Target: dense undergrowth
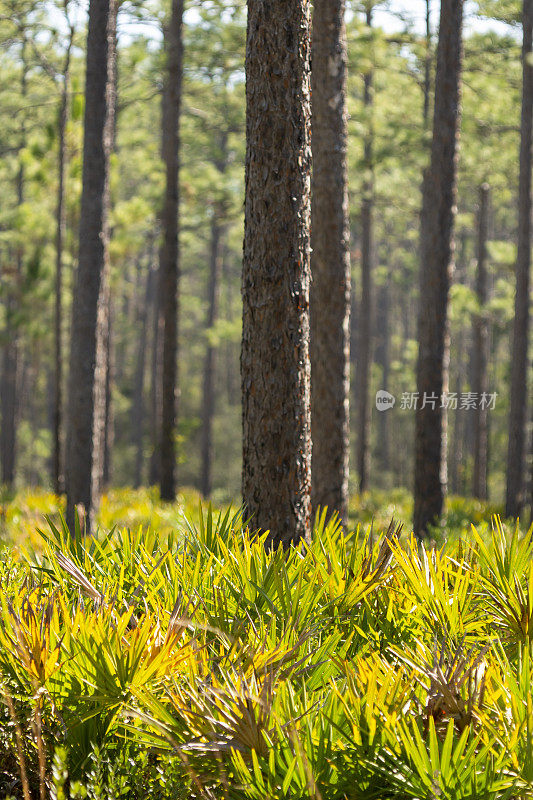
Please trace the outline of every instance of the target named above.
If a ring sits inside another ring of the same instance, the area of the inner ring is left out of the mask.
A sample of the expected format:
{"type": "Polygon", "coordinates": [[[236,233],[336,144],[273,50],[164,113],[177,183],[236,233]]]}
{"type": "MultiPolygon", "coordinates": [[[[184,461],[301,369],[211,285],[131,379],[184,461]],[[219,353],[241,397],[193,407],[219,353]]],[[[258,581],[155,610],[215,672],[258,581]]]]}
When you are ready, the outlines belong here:
{"type": "Polygon", "coordinates": [[[60,524],[44,531],[37,554],[23,556],[6,546],[1,561],[0,677],[4,703],[0,728],[0,796],[41,798],[222,798],[260,800],[267,798],[504,800],[533,798],[533,710],[531,654],[533,635],[533,546],[531,538],[494,520],[492,530],[473,531],[439,549],[425,549],[392,526],[382,535],[366,526],[347,536],[335,522],[318,521],[310,548],[266,553],[262,538],[244,531],[239,515],[196,512],[197,523],[176,522],[163,530],[117,528],[96,538],[70,537],[60,524]]]}
{"type": "MultiPolygon", "coordinates": [[[[111,490],[103,496],[97,519],[98,524],[105,532],[115,526],[135,529],[140,526],[155,530],[164,535],[186,526],[187,520],[197,525],[199,521],[199,494],[190,488],[181,491],[175,504],[160,503],[157,488],[144,488],[138,489],[125,488],[111,490]]],[[[64,500],[45,490],[33,488],[12,492],[0,491],[0,540],[37,551],[41,548],[42,540],[39,534],[45,516],[51,517],[55,525],[60,525],[60,512],[64,512],[64,500]]],[[[373,523],[376,529],[386,529],[392,517],[408,529],[411,523],[413,510],[412,495],[405,489],[398,488],[391,491],[373,490],[362,495],[354,495],[350,502],[350,529],[373,523]]],[[[445,539],[454,540],[469,535],[470,524],[474,524],[483,535],[490,528],[492,516],[503,513],[501,507],[471,498],[451,496],[447,501],[447,507],[442,526],[432,532],[432,539],[441,545],[445,539]]]]}

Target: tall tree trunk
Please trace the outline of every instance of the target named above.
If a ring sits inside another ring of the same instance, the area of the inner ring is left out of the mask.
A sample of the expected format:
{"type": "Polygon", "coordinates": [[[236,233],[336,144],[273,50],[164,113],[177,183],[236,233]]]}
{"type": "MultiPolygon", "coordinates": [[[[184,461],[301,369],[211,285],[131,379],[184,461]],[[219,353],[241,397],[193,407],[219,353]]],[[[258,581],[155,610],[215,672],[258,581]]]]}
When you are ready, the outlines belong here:
{"type": "Polygon", "coordinates": [[[24,485],[33,486],[38,485],[38,472],[35,468],[35,447],[39,434],[39,427],[38,410],[36,406],[36,388],[38,369],[38,361],[35,350],[31,343],[22,357],[21,378],[18,388],[17,409],[19,420],[24,419],[30,430],[30,440],[25,453],[28,465],[26,469],[21,470],[21,477],[24,485]],[[24,414],[20,413],[23,408],[24,414]]]}
{"type": "MultiPolygon", "coordinates": [[[[214,391],[217,349],[208,341],[205,359],[204,369],[202,415],[202,442],[201,446],[202,464],[200,487],[203,498],[209,498],[212,491],[213,435],[213,423],[215,407],[215,395],[214,391]]],[[[208,312],[206,322],[206,328],[208,332],[212,329],[218,317],[218,312],[220,296],[220,280],[222,268],[222,253],[224,234],[224,229],[219,220],[215,211],[211,226],[211,243],[210,266],[208,293],[208,312]]]]}
{"type": "MultiPolygon", "coordinates": [[[[371,69],[364,75],[364,104],[368,121],[368,127],[364,143],[364,161],[365,179],[363,185],[363,194],[361,214],[361,234],[362,238],[361,257],[361,298],[358,325],[357,369],[356,374],[355,391],[358,425],[357,452],[357,465],[359,480],[359,492],[368,490],[370,471],[370,450],[371,416],[370,388],[373,343],[372,328],[374,241],[374,174],[373,153],[374,141],[373,124],[371,119],[373,104],[373,70],[371,69]]],[[[372,6],[366,11],[366,24],[370,29],[372,25],[372,6]]]]}
{"type": "Polygon", "coordinates": [[[53,425],[53,457],[52,480],[54,492],[59,495],[64,491],[64,477],[62,453],[63,413],[63,342],[62,338],[63,320],[63,252],[66,224],[65,189],[65,178],[67,154],[66,141],[66,131],[68,120],[68,106],[70,91],[70,63],[74,32],[74,28],[71,24],[63,68],[61,93],[58,120],[58,180],[56,218],[56,262],[54,334],[55,338],[54,402],[53,425]]]}
{"type": "Polygon", "coordinates": [[[474,347],[473,351],[474,363],[474,377],[472,390],[479,397],[475,415],[473,484],[473,496],[483,500],[487,500],[488,456],[488,419],[487,396],[489,391],[488,378],[488,364],[490,351],[489,326],[486,306],[488,299],[487,247],[490,188],[487,183],[480,186],[478,229],[478,243],[476,289],[480,312],[474,319],[474,347]]]}
{"type": "Polygon", "coordinates": [[[162,355],[162,318],[161,309],[162,305],[161,290],[161,275],[160,265],[155,274],[155,289],[153,298],[152,319],[150,399],[150,434],[151,450],[149,466],[149,485],[154,486],[160,482],[160,467],[159,448],[161,425],[162,355]]]}
{"type": "Polygon", "coordinates": [[[531,61],[533,30],[533,0],[523,0],[523,85],[520,153],[518,247],[516,267],[516,286],[514,328],[510,393],[511,401],[507,466],[506,517],[518,517],[524,504],[525,480],[525,446],[528,393],[528,356],[531,244],[531,220],[532,204],[531,189],[533,110],[533,69],[531,61]]]}
{"type": "MultiPolygon", "coordinates": [[[[465,490],[464,449],[464,433],[467,411],[461,409],[459,403],[454,415],[453,438],[450,450],[449,461],[449,480],[451,492],[455,494],[464,494],[465,490]]],[[[460,398],[467,381],[467,349],[466,344],[467,336],[465,328],[462,323],[457,336],[457,348],[455,372],[455,382],[452,387],[460,398]]],[[[456,263],[455,279],[457,284],[466,283],[468,237],[464,229],[459,236],[459,245],[456,263]]]]}
{"type": "MultiPolygon", "coordinates": [[[[115,439],[115,413],[113,391],[116,381],[115,339],[114,330],[115,305],[110,287],[109,285],[107,300],[107,310],[106,327],[104,332],[105,360],[105,390],[104,399],[105,405],[102,435],[102,460],[101,483],[102,488],[109,488],[112,480],[113,454],[115,439]]],[[[114,39],[114,67],[112,76],[114,85],[113,97],[115,105],[113,112],[112,153],[117,153],[118,112],[119,108],[118,101],[119,72],[118,37],[117,25],[115,26],[114,39]]]]}
{"type": "Polygon", "coordinates": [[[529,499],[529,527],[533,526],[533,404],[530,410],[530,426],[529,449],[529,484],[528,489],[529,499]]]}
{"type": "Polygon", "coordinates": [[[431,109],[430,105],[431,97],[431,83],[432,51],[431,11],[431,0],[426,0],[426,13],[425,17],[426,27],[426,47],[424,67],[424,101],[423,112],[424,128],[428,131],[430,123],[430,113],[431,109]]]}
{"type": "MultiPolygon", "coordinates": [[[[226,378],[225,383],[228,405],[233,406],[241,405],[240,377],[238,362],[238,350],[235,342],[228,340],[224,349],[225,353],[225,374],[226,378]]],[[[224,299],[225,318],[231,321],[234,317],[234,297],[233,274],[229,248],[226,243],[222,257],[222,267],[223,283],[225,288],[224,299]]]]}
{"type": "Polygon", "coordinates": [[[115,380],[114,341],[114,304],[110,294],[107,305],[107,315],[104,345],[105,351],[105,390],[104,399],[105,405],[103,431],[102,454],[102,488],[109,488],[112,478],[112,460],[115,435],[114,418],[113,387],[115,380]]]}
{"type": "MultiPolygon", "coordinates": [[[[376,361],[381,367],[381,380],[380,389],[389,391],[390,363],[390,291],[391,275],[389,270],[384,283],[379,289],[376,306],[376,319],[377,323],[376,340],[377,344],[376,351],[376,361]]],[[[378,415],[378,433],[377,454],[379,458],[380,470],[383,475],[391,471],[390,456],[390,415],[385,412],[378,415]]]]}
{"type": "MultiPolygon", "coordinates": [[[[464,495],[465,491],[465,429],[468,411],[462,409],[459,402],[455,413],[452,446],[451,444],[449,481],[452,494],[464,495]]],[[[456,374],[457,384],[452,387],[456,391],[459,399],[465,388],[467,381],[467,365],[468,358],[465,338],[466,334],[463,328],[459,333],[459,338],[457,354],[457,370],[456,374]]]]}
{"type": "Polygon", "coordinates": [[[8,297],[5,309],[7,342],[4,347],[2,366],[1,406],[2,424],[0,431],[1,437],[1,450],[2,484],[11,489],[15,479],[16,447],[16,417],[19,350],[17,334],[12,323],[12,319],[15,308],[13,297],[8,297]]]}
{"type": "Polygon", "coordinates": [[[427,535],[429,524],[437,522],[442,512],[447,481],[446,468],[446,414],[440,398],[448,389],[449,345],[448,302],[453,266],[453,233],[455,210],[462,57],[462,28],[463,0],[442,0],[439,35],[431,164],[425,175],[421,224],[421,255],[419,315],[419,351],[417,369],[417,388],[419,399],[416,415],[414,513],[414,531],[419,536],[427,535]]]}
{"type": "MultiPolygon", "coordinates": [[[[0,436],[1,482],[9,488],[13,486],[15,475],[17,440],[17,403],[19,376],[19,337],[16,324],[13,319],[18,303],[17,295],[22,281],[23,261],[23,244],[17,244],[15,258],[14,290],[8,293],[5,312],[6,326],[6,343],[4,348],[2,368],[2,379],[0,393],[1,419],[0,436]]],[[[24,185],[25,173],[22,152],[26,145],[26,128],[24,116],[22,116],[19,145],[19,167],[16,180],[17,205],[21,206],[24,201],[24,185]]],[[[26,51],[27,45],[26,32],[23,28],[22,32],[20,89],[23,107],[27,96],[27,70],[26,51]]]]}
{"type": "Polygon", "coordinates": [[[146,355],[148,332],[148,320],[149,310],[152,306],[155,294],[157,273],[150,261],[146,280],[145,299],[144,305],[141,303],[139,310],[138,325],[140,329],[134,384],[132,414],[132,424],[133,442],[135,449],[134,487],[139,488],[142,483],[142,477],[144,458],[143,446],[145,409],[144,404],[144,394],[146,355]]]}
{"type": "Polygon", "coordinates": [[[162,500],[171,502],[175,499],[177,480],[176,449],[177,395],[177,356],[179,268],[178,260],[179,168],[179,131],[183,68],[183,43],[182,39],[184,0],[172,0],[169,24],[165,27],[164,36],[166,59],[165,81],[163,92],[162,123],[162,147],[166,176],[166,188],[162,218],[163,226],[163,241],[160,253],[161,310],[163,318],[162,340],[162,408],[160,454],[160,491],[162,500]]]}
{"type": "Polygon", "coordinates": [[[243,271],[243,334],[241,360],[243,407],[243,498],[248,514],[253,516],[253,526],[270,530],[269,545],[289,545],[311,536],[311,468],[309,339],[311,114],[310,101],[310,0],[248,0],[248,20],[246,61],[247,129],[245,227],[243,271]]]}
{"type": "Polygon", "coordinates": [[[93,525],[103,467],[102,440],[101,434],[105,413],[105,335],[107,319],[109,285],[108,242],[109,158],[112,146],[114,125],[114,75],[116,16],[117,9],[115,0],[91,0],[89,10],[84,130],[83,176],[79,241],[79,259],[73,298],[70,362],[67,461],[67,521],[71,528],[74,524],[76,506],[82,505],[90,531],[93,525]]]}
{"type": "Polygon", "coordinates": [[[349,444],[350,320],[351,285],[347,179],[347,127],[346,104],[347,55],[344,0],[324,0],[315,3],[313,17],[312,58],[312,146],[313,162],[312,185],[312,281],[310,301],[311,339],[311,367],[312,471],[312,502],[314,508],[328,507],[331,513],[337,511],[347,523],[348,509],[349,444]]]}

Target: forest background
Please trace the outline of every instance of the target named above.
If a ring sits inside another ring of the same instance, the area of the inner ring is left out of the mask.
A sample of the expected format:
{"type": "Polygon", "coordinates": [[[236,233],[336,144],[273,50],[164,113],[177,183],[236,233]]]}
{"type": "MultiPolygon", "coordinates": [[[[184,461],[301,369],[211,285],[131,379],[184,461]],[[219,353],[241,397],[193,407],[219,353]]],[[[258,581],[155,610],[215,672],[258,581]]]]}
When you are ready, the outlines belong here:
{"type": "MultiPolygon", "coordinates": [[[[417,327],[421,177],[427,161],[431,136],[428,111],[434,78],[438,8],[421,2],[348,3],[349,194],[352,277],[351,492],[412,487],[415,415],[406,398],[416,391],[417,327]],[[357,365],[364,346],[371,357],[369,471],[363,483],[358,472],[363,423],[357,365]],[[371,216],[374,247],[370,264],[362,264],[361,245],[365,188],[370,176],[373,184],[371,216]],[[373,400],[378,389],[396,397],[394,409],[380,413],[373,400]],[[362,270],[371,268],[370,295],[362,296],[362,270]],[[357,331],[368,324],[371,336],[362,343],[357,331]],[[371,102],[364,93],[372,76],[371,102]]],[[[16,392],[2,402],[3,416],[15,420],[11,439],[2,425],[2,482],[7,500],[17,487],[54,487],[54,427],[57,324],[61,334],[61,376],[67,372],[73,277],[77,255],[82,166],[84,59],[86,10],[82,3],[3,0],[0,21],[1,58],[0,65],[0,218],[2,387],[14,382],[8,344],[17,340],[16,392]],[[71,40],[65,138],[65,218],[62,311],[58,320],[56,300],[56,233],[59,131],[58,124],[66,49],[71,40]]],[[[244,3],[207,0],[186,10],[184,32],[184,94],[181,117],[178,474],[179,488],[193,487],[218,503],[241,500],[241,394],[239,372],[245,140],[244,52],[246,31],[244,3]]],[[[475,323],[482,313],[490,329],[488,384],[494,405],[489,414],[488,497],[497,505],[504,500],[507,445],[516,245],[521,85],[521,35],[518,3],[468,3],[467,7],[456,230],[456,270],[451,296],[450,390],[458,394],[458,408],[450,410],[448,436],[449,491],[456,495],[473,495],[475,413],[467,398],[473,387],[475,323]],[[480,189],[488,184],[488,293],[481,307],[476,290],[480,189]]],[[[163,2],[122,2],[119,15],[116,133],[111,166],[111,296],[105,484],[120,487],[154,484],[154,453],[157,449],[156,279],[164,174],[161,157],[162,26],[167,10],[163,2]]],[[[532,430],[527,437],[530,477],[532,430]]]]}

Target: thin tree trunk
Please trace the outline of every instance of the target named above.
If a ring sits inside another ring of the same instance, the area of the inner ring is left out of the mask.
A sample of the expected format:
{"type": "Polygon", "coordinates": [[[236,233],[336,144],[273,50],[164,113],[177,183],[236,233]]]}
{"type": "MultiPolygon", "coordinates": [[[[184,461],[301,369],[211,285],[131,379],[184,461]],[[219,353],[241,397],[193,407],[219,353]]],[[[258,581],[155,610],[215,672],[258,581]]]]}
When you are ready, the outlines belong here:
{"type": "Polygon", "coordinates": [[[531,419],[530,420],[529,454],[529,485],[528,489],[529,499],[529,527],[533,526],[533,405],[530,410],[531,419]]]}
{"type": "Polygon", "coordinates": [[[12,322],[15,305],[12,297],[8,297],[6,305],[6,331],[7,341],[4,347],[2,367],[1,409],[2,416],[1,438],[2,484],[9,488],[13,486],[15,478],[16,448],[16,414],[18,371],[18,337],[12,322]]]}
{"type": "Polygon", "coordinates": [[[478,400],[475,416],[473,485],[473,496],[483,500],[487,500],[488,456],[488,407],[487,398],[489,390],[488,379],[488,365],[490,349],[490,336],[486,305],[488,300],[487,244],[488,238],[488,223],[490,190],[487,184],[480,186],[478,230],[478,247],[476,289],[480,312],[474,319],[474,369],[473,392],[477,394],[478,400]]]}
{"type": "MultiPolygon", "coordinates": [[[[390,288],[391,276],[388,272],[383,285],[379,289],[376,307],[376,317],[378,328],[376,335],[377,344],[376,351],[376,361],[381,367],[381,380],[380,389],[389,391],[390,361],[390,288]]],[[[390,456],[390,417],[388,413],[384,412],[378,415],[378,439],[377,454],[379,458],[380,470],[383,475],[391,471],[390,456]]]]}
{"type": "Polygon", "coordinates": [[[241,360],[243,407],[243,500],[255,528],[270,529],[268,545],[289,545],[311,536],[311,495],[310,377],[309,344],[311,114],[310,103],[310,0],[249,0],[246,60],[247,130],[245,226],[243,273],[243,334],[241,360]]]}
{"type": "Polygon", "coordinates": [[[153,300],[152,334],[151,349],[151,376],[150,407],[150,431],[151,451],[149,467],[149,486],[156,486],[160,480],[160,460],[158,451],[160,438],[161,423],[162,355],[162,328],[160,272],[160,267],[155,272],[155,288],[153,300]]]}
{"type": "MultiPolygon", "coordinates": [[[[458,407],[455,412],[452,446],[450,456],[450,472],[449,476],[451,492],[455,494],[463,495],[465,490],[464,436],[467,411],[460,408],[460,401],[458,407]]],[[[464,389],[467,377],[467,371],[466,366],[467,356],[465,344],[465,330],[460,330],[457,354],[458,367],[456,375],[458,384],[451,388],[456,389],[459,399],[464,389]]]]}
{"type": "MultiPolygon", "coordinates": [[[[213,443],[213,423],[215,408],[215,395],[214,391],[217,349],[208,341],[204,367],[202,415],[202,440],[201,451],[202,455],[201,492],[204,498],[209,498],[212,491],[213,443]]],[[[209,332],[217,321],[220,295],[220,282],[222,267],[222,253],[224,234],[224,230],[218,219],[216,212],[211,225],[211,242],[210,269],[208,293],[208,311],[205,329],[209,332]]]]}
{"type": "MultiPolygon", "coordinates": [[[[63,318],[63,250],[66,227],[65,184],[65,176],[67,155],[66,140],[66,131],[68,120],[68,104],[70,92],[70,63],[74,32],[74,28],[71,24],[63,68],[63,81],[60,100],[58,123],[58,182],[56,216],[56,267],[54,332],[55,336],[55,366],[53,430],[53,463],[52,480],[54,491],[59,496],[64,490],[64,478],[62,452],[63,416],[63,342],[62,338],[63,318]]],[[[66,0],[65,10],[68,4],[66,0]]]]}
{"type": "Polygon", "coordinates": [[[35,444],[38,439],[39,423],[36,405],[36,382],[38,370],[38,363],[30,344],[29,352],[24,353],[17,401],[18,411],[17,416],[25,420],[30,430],[30,440],[25,453],[28,465],[27,469],[21,472],[21,477],[24,485],[33,486],[38,483],[38,472],[35,468],[35,444]],[[21,409],[24,409],[24,415],[21,414],[21,409]]]}
{"type": "MultiPolygon", "coordinates": [[[[452,494],[464,494],[465,487],[464,453],[464,431],[467,411],[460,408],[460,402],[454,414],[453,438],[449,458],[449,480],[452,494]]],[[[457,347],[455,376],[456,382],[452,387],[460,398],[467,381],[467,364],[466,331],[462,323],[457,338],[457,347]]],[[[464,229],[459,236],[460,245],[456,265],[456,283],[466,282],[467,262],[467,253],[468,239],[464,229]]]]}
{"type": "MultiPolygon", "coordinates": [[[[226,378],[225,382],[228,404],[232,406],[240,405],[241,401],[240,382],[237,347],[233,341],[228,340],[224,348],[225,354],[225,370],[226,378]]],[[[230,253],[227,245],[225,246],[222,258],[222,265],[223,283],[225,287],[225,318],[231,321],[234,317],[234,308],[233,297],[234,293],[233,278],[230,259],[230,253]]]]}
{"type": "Polygon", "coordinates": [[[430,125],[431,79],[431,71],[433,54],[432,51],[432,42],[431,19],[430,13],[431,11],[431,0],[426,0],[426,14],[425,18],[426,24],[426,47],[424,69],[424,100],[423,113],[424,127],[427,131],[430,125]]]}
{"type": "Polygon", "coordinates": [[[115,381],[114,336],[114,304],[110,294],[107,305],[107,321],[105,333],[105,405],[103,434],[102,488],[107,488],[111,485],[112,475],[112,462],[115,434],[114,417],[113,388],[115,381]]]}
{"type": "Polygon", "coordinates": [[[520,155],[518,245],[516,268],[516,288],[510,395],[511,401],[507,466],[506,517],[516,517],[520,515],[525,499],[525,445],[528,396],[528,352],[531,250],[531,220],[532,204],[531,189],[533,110],[533,69],[530,61],[532,49],[533,27],[533,0],[523,0],[523,88],[520,155]]]}
{"type": "Polygon", "coordinates": [[[166,176],[166,188],[162,218],[163,224],[163,241],[160,254],[161,308],[163,318],[162,343],[162,410],[160,452],[160,491],[162,500],[171,502],[175,499],[177,480],[176,447],[177,401],[178,302],[179,280],[178,216],[179,212],[179,131],[183,68],[183,44],[182,37],[184,0],[172,0],[169,24],[165,28],[164,35],[166,58],[166,64],[162,114],[163,127],[162,134],[162,147],[166,176]]]}
{"type": "Polygon", "coordinates": [[[417,388],[419,399],[416,415],[414,513],[414,531],[419,536],[427,535],[429,525],[437,522],[442,513],[447,482],[446,461],[447,417],[440,398],[448,389],[449,345],[448,301],[453,265],[453,232],[455,212],[458,140],[459,139],[463,0],[442,0],[439,36],[431,165],[425,176],[421,225],[421,253],[419,329],[419,350],[417,370],[417,388]]]}
{"type": "Polygon", "coordinates": [[[109,158],[112,146],[114,125],[114,80],[116,8],[115,0],[91,0],[89,10],[89,26],[87,44],[86,98],[85,103],[83,176],[79,244],[79,260],[73,299],[70,362],[67,461],[67,522],[73,528],[76,506],[82,505],[89,531],[93,526],[103,466],[102,434],[105,412],[105,333],[107,325],[108,293],[108,254],[109,158]]]}
{"type": "Polygon", "coordinates": [[[312,55],[312,141],[313,163],[312,188],[312,278],[310,311],[311,327],[311,409],[313,449],[312,456],[312,502],[315,509],[328,507],[331,513],[337,511],[347,523],[348,511],[349,438],[350,324],[351,283],[347,179],[347,126],[346,103],[347,59],[344,0],[324,0],[314,5],[312,55]]]}
{"type": "Polygon", "coordinates": [[[149,310],[153,304],[156,286],[157,273],[150,261],[148,273],[146,280],[145,299],[139,310],[138,325],[140,329],[134,384],[132,414],[132,429],[135,454],[134,488],[139,488],[142,484],[142,476],[144,460],[143,444],[144,440],[144,421],[145,417],[144,394],[146,355],[148,332],[148,320],[149,310]]]}
{"type": "MultiPolygon", "coordinates": [[[[364,75],[364,104],[368,121],[368,127],[364,143],[364,161],[365,179],[363,185],[363,196],[361,214],[361,233],[362,237],[361,260],[361,298],[358,325],[357,369],[355,387],[355,396],[358,422],[357,463],[360,493],[366,491],[369,485],[371,452],[370,447],[371,421],[370,387],[373,341],[372,328],[374,241],[374,167],[373,160],[374,136],[371,118],[373,105],[373,69],[364,75]]],[[[372,6],[366,11],[366,24],[370,29],[372,25],[372,6]]]]}
{"type": "MultiPolygon", "coordinates": [[[[23,262],[23,245],[17,245],[15,257],[15,288],[7,295],[5,316],[6,320],[6,343],[4,348],[2,370],[2,380],[0,392],[1,417],[2,423],[0,429],[1,481],[9,489],[14,485],[17,449],[17,404],[19,376],[19,336],[16,324],[13,319],[18,304],[17,295],[22,278],[23,262]]],[[[24,187],[25,173],[22,152],[26,145],[26,127],[23,115],[21,125],[19,147],[19,167],[16,181],[17,205],[21,206],[24,201],[24,187]]],[[[22,29],[21,62],[22,66],[20,88],[23,107],[27,93],[26,32],[22,29]]]]}
{"type": "MultiPolygon", "coordinates": [[[[108,285],[106,326],[104,332],[105,362],[105,390],[104,399],[105,405],[101,447],[102,451],[101,488],[109,489],[112,479],[113,455],[115,440],[115,415],[113,391],[116,381],[115,339],[114,329],[115,306],[110,285],[108,285]]],[[[112,152],[117,153],[118,112],[119,70],[118,41],[118,31],[115,25],[113,50],[114,54],[113,71],[112,76],[114,88],[113,95],[115,106],[113,110],[112,152]]]]}

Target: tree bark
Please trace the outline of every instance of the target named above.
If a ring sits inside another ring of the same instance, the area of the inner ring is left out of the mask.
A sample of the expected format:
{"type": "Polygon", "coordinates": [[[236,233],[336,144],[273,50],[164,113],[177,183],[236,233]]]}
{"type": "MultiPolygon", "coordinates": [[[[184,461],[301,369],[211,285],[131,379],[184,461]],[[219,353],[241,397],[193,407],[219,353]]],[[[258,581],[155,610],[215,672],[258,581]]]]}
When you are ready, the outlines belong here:
{"type": "MultiPolygon", "coordinates": [[[[209,498],[212,491],[213,441],[213,423],[215,408],[215,394],[214,390],[217,348],[208,341],[205,359],[203,387],[202,420],[202,438],[201,451],[202,455],[201,492],[204,498],[209,498]]],[[[224,229],[219,220],[216,211],[211,225],[211,241],[210,270],[208,292],[208,312],[206,322],[206,331],[210,331],[217,322],[220,296],[220,282],[222,267],[222,252],[224,236],[224,229]]]]}
{"type": "MultiPolygon", "coordinates": [[[[357,464],[359,480],[359,489],[361,493],[367,490],[369,485],[371,452],[370,447],[371,419],[370,387],[373,343],[372,327],[373,305],[374,225],[374,167],[373,160],[374,138],[373,126],[371,118],[373,105],[373,69],[364,75],[364,105],[368,121],[368,127],[364,143],[364,165],[365,175],[361,213],[361,296],[358,326],[357,368],[355,386],[355,396],[357,412],[358,435],[357,440],[357,464]]],[[[370,29],[372,25],[372,7],[368,7],[366,14],[366,24],[370,29]]]]}
{"type": "MultiPolygon", "coordinates": [[[[451,446],[449,480],[451,493],[461,495],[465,494],[465,429],[467,412],[458,405],[455,415],[452,442],[451,446]]],[[[459,340],[457,354],[457,384],[453,387],[459,398],[465,388],[467,380],[467,364],[468,358],[465,340],[466,332],[462,328],[459,333],[459,340]]]]}
{"type": "MultiPolygon", "coordinates": [[[[391,275],[389,270],[383,285],[379,289],[376,306],[377,331],[375,336],[377,344],[375,358],[377,364],[381,366],[381,383],[379,388],[387,391],[389,390],[390,368],[390,291],[391,275]]],[[[377,442],[377,455],[379,459],[379,468],[382,476],[391,471],[390,454],[390,417],[388,413],[380,413],[378,417],[377,442]]]]}
{"type": "Polygon", "coordinates": [[[151,451],[149,469],[149,486],[156,486],[160,480],[160,467],[159,448],[161,424],[162,356],[162,315],[161,311],[162,303],[161,292],[160,265],[155,274],[155,288],[153,302],[151,353],[151,380],[150,403],[150,431],[151,451]]]}
{"type": "Polygon", "coordinates": [[[506,517],[519,517],[525,500],[525,448],[528,395],[528,352],[531,252],[531,223],[532,201],[531,194],[533,95],[533,68],[530,61],[532,50],[533,26],[533,0],[523,0],[523,83],[520,158],[518,225],[518,247],[516,267],[516,286],[511,378],[511,403],[509,423],[509,436],[507,462],[506,517]]]}
{"type": "Polygon", "coordinates": [[[105,363],[105,375],[104,382],[105,390],[104,399],[105,405],[103,431],[102,454],[102,478],[101,489],[110,487],[112,477],[113,452],[115,437],[115,425],[113,397],[113,387],[115,382],[114,331],[114,305],[110,294],[107,303],[107,312],[106,329],[104,333],[105,363]]]}
{"type": "Polygon", "coordinates": [[[311,114],[310,107],[310,0],[248,0],[248,20],[246,60],[247,132],[245,222],[243,273],[243,334],[241,360],[243,407],[243,500],[255,527],[269,530],[268,545],[292,544],[311,536],[311,468],[309,339],[311,114]]]}
{"type": "Polygon", "coordinates": [[[91,0],[89,10],[84,131],[83,177],[79,242],[79,259],[73,298],[70,362],[67,461],[67,521],[71,528],[74,524],[76,506],[82,506],[88,528],[92,531],[102,473],[102,430],[105,412],[105,333],[107,325],[108,295],[108,254],[109,158],[113,140],[114,118],[114,75],[116,16],[117,9],[115,0],[91,0]]]}
{"type": "Polygon", "coordinates": [[[150,261],[146,280],[145,301],[139,308],[138,325],[140,329],[134,384],[132,412],[132,423],[133,443],[135,451],[134,487],[139,488],[142,483],[142,478],[144,459],[143,447],[145,414],[144,393],[146,358],[148,331],[148,318],[149,310],[152,306],[155,293],[157,273],[150,261]]]}
{"type": "Polygon", "coordinates": [[[533,405],[530,409],[530,418],[529,423],[530,427],[529,448],[529,483],[528,487],[529,513],[529,527],[533,526],[533,405]]]}
{"type": "MultiPolygon", "coordinates": [[[[22,279],[23,263],[23,246],[17,243],[15,258],[14,290],[8,293],[5,312],[6,326],[6,343],[4,348],[2,368],[2,382],[0,392],[1,420],[0,437],[1,479],[2,485],[12,488],[15,480],[17,441],[17,404],[19,377],[19,335],[13,317],[18,303],[17,294],[22,279]]],[[[23,115],[20,133],[19,152],[19,167],[16,180],[17,205],[21,206],[24,201],[24,186],[25,174],[22,151],[26,146],[26,127],[23,115]]],[[[27,96],[27,69],[26,50],[27,46],[26,33],[24,29],[22,31],[20,88],[23,105],[27,96]]]]}
{"type": "Polygon", "coordinates": [[[16,413],[18,377],[18,360],[19,350],[17,334],[12,323],[12,317],[15,309],[14,298],[8,297],[6,304],[6,333],[7,341],[4,347],[2,366],[1,411],[2,417],[1,436],[2,484],[9,488],[13,486],[15,478],[16,448],[16,413]]]}
{"type": "MultiPolygon", "coordinates": [[[[450,450],[449,463],[449,483],[452,494],[465,494],[464,445],[464,433],[467,411],[458,407],[454,414],[453,438],[450,450]]],[[[455,382],[452,387],[460,398],[467,381],[467,332],[462,322],[457,337],[457,350],[455,368],[455,382]]],[[[468,238],[464,229],[459,236],[459,243],[458,254],[456,262],[455,283],[466,283],[468,238]]]]}
{"type": "MultiPolygon", "coordinates": [[[[73,25],[70,25],[62,72],[62,83],[58,119],[58,160],[57,169],[58,181],[56,215],[56,265],[55,288],[54,341],[55,354],[54,389],[53,434],[52,482],[55,494],[62,494],[64,490],[64,476],[62,446],[63,424],[63,341],[62,337],[63,327],[63,251],[66,228],[65,177],[67,156],[66,131],[68,120],[68,105],[70,93],[70,69],[71,53],[75,31],[73,25]]],[[[68,0],[65,1],[65,13],[67,13],[68,0]]]]}
{"type": "Polygon", "coordinates": [[[424,67],[424,99],[423,112],[424,128],[428,131],[430,123],[430,118],[431,78],[432,56],[432,42],[431,19],[431,0],[426,0],[426,13],[425,17],[426,27],[426,47],[424,67]]]}
{"type": "Polygon", "coordinates": [[[183,68],[183,43],[182,39],[184,0],[172,0],[169,24],[165,27],[164,34],[166,65],[162,104],[162,149],[166,175],[166,189],[162,216],[163,230],[163,240],[160,253],[161,311],[163,317],[162,334],[162,382],[161,395],[162,401],[160,452],[160,494],[163,501],[171,502],[175,499],[177,480],[176,449],[177,402],[178,304],[179,278],[178,216],[179,212],[179,132],[183,68]]]}
{"type": "Polygon", "coordinates": [[[417,373],[418,408],[416,414],[414,512],[414,531],[419,536],[427,535],[429,525],[437,522],[442,512],[447,481],[446,468],[446,447],[447,417],[440,398],[448,389],[449,345],[448,300],[453,268],[453,232],[455,212],[462,56],[462,28],[463,0],[442,0],[439,35],[431,164],[425,176],[421,225],[420,305],[418,330],[419,346],[417,373]],[[429,399],[436,397],[435,408],[429,399]]]}
{"type": "Polygon", "coordinates": [[[327,507],[331,513],[338,512],[346,523],[348,514],[349,436],[350,324],[351,283],[347,179],[347,127],[346,104],[347,54],[344,0],[320,0],[314,5],[312,52],[312,148],[313,162],[312,185],[312,253],[311,262],[312,280],[310,300],[311,338],[311,409],[313,449],[312,454],[312,502],[314,509],[327,507]]]}
{"type": "Polygon", "coordinates": [[[487,500],[488,458],[488,410],[485,400],[489,392],[488,377],[488,366],[490,351],[490,333],[486,305],[488,301],[488,282],[487,259],[488,224],[490,190],[488,184],[484,184],[480,187],[478,229],[478,244],[476,290],[480,312],[475,318],[473,335],[474,341],[474,377],[472,391],[477,394],[478,401],[475,413],[473,485],[473,496],[483,500],[487,500]]]}
{"type": "MultiPolygon", "coordinates": [[[[228,340],[225,345],[224,351],[225,371],[225,385],[228,404],[231,406],[241,405],[241,396],[239,366],[238,347],[234,341],[228,340]]],[[[223,283],[225,287],[224,300],[225,318],[231,321],[234,317],[234,300],[232,260],[230,256],[230,251],[226,243],[223,253],[222,260],[222,267],[223,283]]],[[[239,296],[239,311],[240,309],[241,300],[239,296]]]]}

